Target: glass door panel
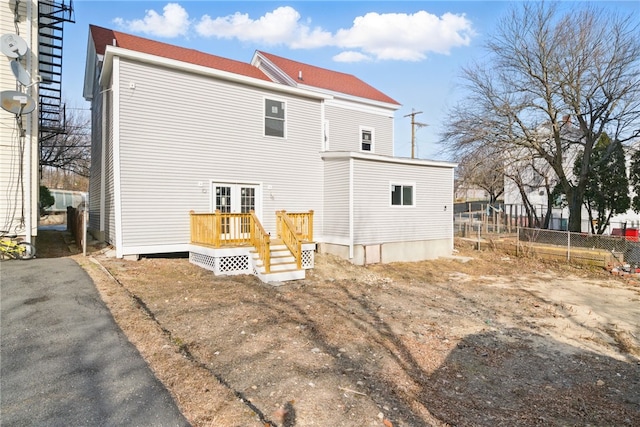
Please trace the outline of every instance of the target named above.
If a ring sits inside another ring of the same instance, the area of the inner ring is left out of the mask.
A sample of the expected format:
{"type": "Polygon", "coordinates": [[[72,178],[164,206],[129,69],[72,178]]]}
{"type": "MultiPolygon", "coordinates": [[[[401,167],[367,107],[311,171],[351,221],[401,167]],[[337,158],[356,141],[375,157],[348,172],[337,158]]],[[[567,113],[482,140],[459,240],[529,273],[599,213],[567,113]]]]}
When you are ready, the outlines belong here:
{"type": "MultiPolygon", "coordinates": [[[[250,213],[251,211],[255,211],[255,186],[248,187],[243,185],[240,189],[240,213],[250,213]]],[[[241,229],[243,234],[250,233],[250,222],[249,218],[243,218],[242,220],[241,229]]]]}
{"type": "MultiPolygon", "coordinates": [[[[257,211],[257,204],[259,201],[257,197],[258,189],[258,185],[216,183],[212,184],[214,199],[214,209],[218,210],[222,213],[238,213],[247,214],[253,211],[257,211]]],[[[249,235],[250,231],[250,218],[246,217],[234,218],[227,217],[222,219],[220,232],[223,240],[236,239],[246,239],[249,235]]]]}
{"type": "MultiPolygon", "coordinates": [[[[231,213],[232,205],[231,190],[232,186],[215,186],[215,210],[220,210],[221,213],[231,213]]],[[[227,217],[223,217],[221,221],[221,229],[220,231],[223,236],[230,234],[230,219],[227,217]]]]}

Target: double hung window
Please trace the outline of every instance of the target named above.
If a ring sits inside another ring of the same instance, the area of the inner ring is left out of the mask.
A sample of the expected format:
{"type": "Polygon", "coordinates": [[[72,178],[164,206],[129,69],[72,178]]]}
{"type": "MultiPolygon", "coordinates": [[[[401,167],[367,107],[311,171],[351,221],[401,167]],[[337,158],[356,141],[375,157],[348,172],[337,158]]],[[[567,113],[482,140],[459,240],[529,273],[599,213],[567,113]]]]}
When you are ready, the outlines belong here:
{"type": "Polygon", "coordinates": [[[264,132],[265,136],[279,137],[284,138],[285,136],[285,102],[269,99],[265,99],[265,123],[264,132]]]}
{"type": "Polygon", "coordinates": [[[360,127],[360,151],[367,152],[374,152],[374,134],[372,129],[368,128],[360,127]]]}

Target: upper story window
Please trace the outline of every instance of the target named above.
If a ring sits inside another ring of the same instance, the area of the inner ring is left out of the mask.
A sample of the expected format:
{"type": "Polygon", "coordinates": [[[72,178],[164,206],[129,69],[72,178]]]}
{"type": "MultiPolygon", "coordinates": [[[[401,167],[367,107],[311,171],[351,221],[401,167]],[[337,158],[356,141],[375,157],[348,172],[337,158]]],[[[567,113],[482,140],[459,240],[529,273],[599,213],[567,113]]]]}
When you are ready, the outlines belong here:
{"type": "Polygon", "coordinates": [[[391,206],[414,206],[414,185],[400,184],[391,184],[391,206]]]}
{"type": "Polygon", "coordinates": [[[265,99],[265,126],[264,130],[265,136],[271,136],[284,138],[285,134],[285,102],[269,99],[265,99]]]}
{"type": "Polygon", "coordinates": [[[374,134],[373,129],[370,128],[360,127],[360,151],[373,152],[374,150],[374,134]]]}

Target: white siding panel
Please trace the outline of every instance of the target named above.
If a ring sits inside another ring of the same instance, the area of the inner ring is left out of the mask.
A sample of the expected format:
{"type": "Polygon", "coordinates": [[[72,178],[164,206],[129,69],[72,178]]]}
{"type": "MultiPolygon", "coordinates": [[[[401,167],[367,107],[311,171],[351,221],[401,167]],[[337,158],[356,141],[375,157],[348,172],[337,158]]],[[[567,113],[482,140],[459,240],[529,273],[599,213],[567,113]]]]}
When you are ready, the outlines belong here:
{"type": "MultiPolygon", "coordinates": [[[[116,241],[115,208],[115,198],[114,173],[114,160],[113,125],[113,119],[111,114],[108,114],[106,120],[107,120],[105,142],[105,183],[105,240],[114,245],[116,241]]],[[[107,111],[111,112],[113,108],[113,95],[111,91],[105,92],[106,100],[106,107],[107,111]]]]}
{"type": "Polygon", "coordinates": [[[354,243],[362,244],[451,238],[453,231],[453,168],[446,168],[390,163],[361,160],[355,160],[354,172],[354,243]],[[415,206],[390,206],[390,183],[415,183],[415,206]]]}
{"type": "MultiPolygon", "coordinates": [[[[0,230],[13,230],[14,224],[14,212],[20,212],[22,207],[22,195],[17,191],[19,156],[19,139],[15,116],[3,110],[0,110],[0,230]]],[[[16,82],[10,67],[10,59],[0,53],[0,90],[16,90],[16,82]]],[[[15,34],[14,17],[12,13],[8,13],[10,5],[4,0],[2,4],[3,12],[0,16],[0,34],[11,33],[15,34]]]]}
{"type": "Polygon", "coordinates": [[[330,123],[329,146],[329,151],[360,151],[360,126],[374,129],[375,138],[374,141],[374,153],[382,155],[393,156],[393,118],[380,115],[352,109],[347,109],[332,105],[327,105],[325,110],[326,118],[330,123]]]}
{"type": "Polygon", "coordinates": [[[326,160],[324,163],[324,223],[323,228],[325,236],[347,238],[349,237],[349,159],[336,159],[334,160],[326,160]]]}
{"type": "Polygon", "coordinates": [[[322,141],[321,136],[320,102],[288,95],[271,95],[263,91],[198,75],[191,75],[150,65],[120,60],[120,152],[123,247],[184,244],[189,242],[189,211],[206,212],[210,210],[209,181],[230,181],[262,184],[263,222],[267,230],[275,234],[275,210],[302,211],[315,210],[315,225],[322,223],[322,162],[319,156],[322,141]],[[263,137],[264,96],[286,102],[286,139],[263,137]]]}
{"type": "MultiPolygon", "coordinates": [[[[29,235],[37,235],[39,177],[38,176],[38,108],[34,112],[23,116],[23,128],[26,132],[26,137],[21,141],[20,132],[14,115],[0,108],[0,229],[27,235],[25,228],[30,224],[31,228],[29,235]],[[20,164],[22,158],[22,186],[20,182],[20,164]],[[31,199],[27,200],[30,193],[31,199]]],[[[37,2],[33,0],[19,2],[2,0],[0,4],[0,34],[17,34],[28,44],[29,52],[20,60],[24,68],[34,77],[37,73],[37,26],[36,22],[37,12],[37,2]],[[13,14],[17,5],[17,15],[13,14]]],[[[0,91],[11,90],[20,90],[29,95],[37,102],[37,87],[19,88],[10,66],[11,59],[0,53],[0,91]]]]}
{"type": "Polygon", "coordinates": [[[103,97],[100,93],[100,87],[95,83],[91,107],[91,120],[92,124],[91,131],[91,138],[92,142],[91,149],[91,162],[89,192],[89,222],[88,226],[90,230],[100,231],[101,208],[102,162],[102,115],[103,111],[102,107],[103,97]]]}

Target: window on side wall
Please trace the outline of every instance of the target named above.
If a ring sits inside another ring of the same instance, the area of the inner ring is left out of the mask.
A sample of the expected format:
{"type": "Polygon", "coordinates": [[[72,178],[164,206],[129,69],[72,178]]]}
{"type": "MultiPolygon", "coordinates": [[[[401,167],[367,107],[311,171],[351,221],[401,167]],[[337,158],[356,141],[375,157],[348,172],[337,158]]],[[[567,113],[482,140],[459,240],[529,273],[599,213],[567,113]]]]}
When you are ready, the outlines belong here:
{"type": "Polygon", "coordinates": [[[370,128],[360,127],[360,150],[364,152],[374,152],[374,134],[373,129],[370,128]]]}
{"type": "Polygon", "coordinates": [[[265,136],[279,137],[284,138],[285,136],[285,104],[284,102],[271,99],[265,99],[265,123],[264,132],[265,136]]]}
{"type": "Polygon", "coordinates": [[[414,206],[414,184],[391,184],[391,206],[414,206]]]}

